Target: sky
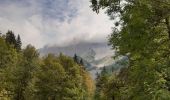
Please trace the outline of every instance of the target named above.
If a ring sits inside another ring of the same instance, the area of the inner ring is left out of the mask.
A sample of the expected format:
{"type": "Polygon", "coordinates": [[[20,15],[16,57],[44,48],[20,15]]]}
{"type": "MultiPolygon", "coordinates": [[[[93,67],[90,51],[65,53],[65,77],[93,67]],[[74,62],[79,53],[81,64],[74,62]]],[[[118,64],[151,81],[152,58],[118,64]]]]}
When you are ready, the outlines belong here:
{"type": "Polygon", "coordinates": [[[33,45],[37,48],[41,48],[46,45],[56,45],[61,46],[68,45],[71,43],[83,41],[92,42],[106,42],[108,36],[111,32],[111,27],[113,26],[113,22],[109,20],[109,17],[104,12],[106,11],[102,11],[98,14],[97,14],[91,10],[89,0],[0,0],[0,31],[5,34],[8,30],[12,30],[15,34],[19,34],[21,37],[24,47],[28,44],[32,44],[33,45]]]}

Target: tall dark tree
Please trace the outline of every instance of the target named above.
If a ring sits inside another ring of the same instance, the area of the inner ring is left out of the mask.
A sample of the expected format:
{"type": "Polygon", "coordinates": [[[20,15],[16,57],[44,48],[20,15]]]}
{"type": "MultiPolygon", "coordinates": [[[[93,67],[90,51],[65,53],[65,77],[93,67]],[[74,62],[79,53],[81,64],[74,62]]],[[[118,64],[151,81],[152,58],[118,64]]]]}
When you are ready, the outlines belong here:
{"type": "Polygon", "coordinates": [[[80,61],[80,65],[84,66],[84,63],[82,58],[80,61]]]}
{"type": "Polygon", "coordinates": [[[16,46],[16,41],[14,33],[12,31],[8,30],[8,32],[6,34],[6,42],[11,45],[16,46]]]}
{"type": "Polygon", "coordinates": [[[2,34],[0,31],[0,38],[2,34]]]}
{"type": "Polygon", "coordinates": [[[21,40],[20,35],[18,35],[16,41],[16,47],[17,51],[20,51],[21,49],[22,44],[21,40]]]}
{"type": "Polygon", "coordinates": [[[73,58],[76,63],[78,64],[79,63],[77,54],[75,54],[73,58]]]}

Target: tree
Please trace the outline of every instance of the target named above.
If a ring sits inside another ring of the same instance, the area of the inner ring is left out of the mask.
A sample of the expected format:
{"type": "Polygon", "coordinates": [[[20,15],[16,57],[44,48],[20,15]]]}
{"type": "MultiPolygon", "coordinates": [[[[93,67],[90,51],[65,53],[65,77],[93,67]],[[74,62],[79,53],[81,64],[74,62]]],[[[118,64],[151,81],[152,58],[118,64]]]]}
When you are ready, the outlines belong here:
{"type": "Polygon", "coordinates": [[[18,35],[16,41],[16,47],[17,51],[21,51],[22,41],[21,43],[20,35],[18,35]]]}
{"type": "Polygon", "coordinates": [[[40,69],[37,74],[36,73],[37,78],[35,82],[35,93],[34,98],[40,99],[43,100],[48,100],[46,99],[54,100],[58,99],[63,100],[87,100],[92,98],[94,86],[93,88],[93,82],[92,80],[86,71],[76,63],[75,64],[74,60],[69,57],[65,56],[62,54],[59,55],[59,57],[57,57],[52,54],[48,54],[47,57],[43,58],[43,63],[40,68],[40,69]]]}
{"type": "Polygon", "coordinates": [[[75,54],[73,58],[76,63],[79,64],[79,60],[77,54],[75,54]]]}
{"type": "Polygon", "coordinates": [[[35,84],[36,92],[36,98],[38,98],[40,100],[48,100],[46,99],[50,100],[63,99],[64,97],[64,91],[63,91],[65,84],[66,77],[66,73],[64,69],[60,63],[58,62],[57,57],[56,57],[53,55],[49,54],[45,59],[44,57],[43,64],[41,67],[41,68],[37,74],[37,77],[38,79],[35,84]]]}
{"type": "Polygon", "coordinates": [[[21,41],[20,35],[16,36],[18,37],[16,38],[14,33],[13,32],[9,30],[6,34],[6,42],[14,47],[18,52],[21,51],[22,42],[21,41]]]}
{"type": "Polygon", "coordinates": [[[32,82],[35,76],[35,72],[38,70],[39,64],[39,55],[35,48],[33,46],[29,45],[28,44],[24,50],[23,48],[23,54],[18,53],[18,61],[16,66],[11,69],[10,74],[11,72],[11,77],[9,79],[10,83],[13,83],[10,85],[14,88],[10,91],[14,91],[12,92],[14,93],[12,99],[17,100],[26,100],[28,98],[32,97],[32,94],[29,93],[32,93],[32,89],[31,88],[32,82]]]}
{"type": "MultiPolygon", "coordinates": [[[[91,100],[93,96],[94,85],[92,80],[88,72],[85,71],[79,64],[75,63],[73,59],[70,57],[65,56],[62,54],[58,55],[60,56],[55,56],[52,54],[50,54],[45,57],[40,58],[36,48],[31,45],[27,45],[22,51],[18,52],[17,51],[13,44],[11,44],[9,36],[6,37],[8,38],[0,37],[0,80],[1,78],[0,85],[0,100],[55,100],[91,100]]],[[[20,41],[19,37],[17,40],[20,41]]],[[[10,31],[8,35],[11,34],[10,31]]]]}
{"type": "Polygon", "coordinates": [[[16,44],[16,41],[14,33],[12,31],[8,30],[8,32],[6,34],[6,42],[9,43],[9,44],[14,46],[15,48],[16,44]]]}
{"type": "Polygon", "coordinates": [[[170,36],[169,26],[170,14],[170,1],[164,0],[128,0],[124,1],[120,0],[103,0],[95,1],[97,0],[92,0],[92,9],[99,13],[99,8],[107,8],[107,13],[111,19],[118,18],[120,19],[114,24],[116,24],[110,37],[109,41],[112,46],[116,51],[116,56],[128,56],[129,62],[128,73],[128,77],[127,86],[121,91],[126,91],[125,95],[120,95],[128,100],[159,99],[169,99],[170,94],[167,87],[168,80],[167,77],[168,73],[165,71],[169,69],[169,63],[170,57],[168,56],[170,53],[170,36]]]}
{"type": "Polygon", "coordinates": [[[2,35],[1,30],[0,32],[0,38],[2,35]]]}
{"type": "Polygon", "coordinates": [[[93,100],[94,97],[94,93],[95,89],[94,81],[91,77],[91,76],[84,68],[80,67],[81,73],[81,75],[83,78],[82,84],[83,82],[82,87],[84,91],[83,94],[83,99],[86,100],[93,100]]]}
{"type": "Polygon", "coordinates": [[[80,61],[80,65],[84,66],[84,63],[82,58],[80,61]]]}
{"type": "Polygon", "coordinates": [[[31,61],[35,60],[34,59],[34,58],[38,58],[39,56],[39,54],[35,47],[29,44],[30,45],[27,45],[25,49],[23,51],[23,55],[25,56],[26,60],[31,61]]]}
{"type": "Polygon", "coordinates": [[[100,74],[100,76],[99,74],[97,78],[96,79],[96,85],[95,98],[94,96],[95,100],[108,100],[108,99],[105,93],[105,89],[107,86],[107,84],[109,80],[110,76],[107,71],[105,67],[106,66],[104,66],[100,74]]]}
{"type": "Polygon", "coordinates": [[[18,57],[17,58],[17,54],[14,48],[12,48],[6,44],[5,39],[2,37],[0,37],[0,81],[1,79],[0,84],[0,95],[1,95],[0,99],[4,100],[5,99],[10,99],[11,95],[13,91],[11,91],[12,86],[8,83],[11,83],[10,77],[12,76],[10,72],[11,69],[16,66],[18,57]]]}

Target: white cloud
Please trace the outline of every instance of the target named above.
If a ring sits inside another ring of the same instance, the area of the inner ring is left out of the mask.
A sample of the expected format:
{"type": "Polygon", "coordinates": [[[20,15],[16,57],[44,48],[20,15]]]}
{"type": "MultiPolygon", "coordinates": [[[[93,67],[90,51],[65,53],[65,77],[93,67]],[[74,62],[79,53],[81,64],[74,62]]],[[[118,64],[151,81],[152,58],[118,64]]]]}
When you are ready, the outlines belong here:
{"type": "MultiPolygon", "coordinates": [[[[41,1],[30,0],[29,5],[25,6],[19,5],[15,2],[16,3],[10,3],[9,5],[5,5],[5,7],[1,6],[0,9],[1,12],[0,17],[0,31],[5,32],[9,29],[14,31],[15,33],[20,34],[24,45],[31,44],[32,44],[39,48],[47,44],[65,45],[70,43],[71,41],[75,39],[79,41],[95,41],[97,42],[106,41],[106,37],[111,33],[111,27],[113,23],[110,21],[106,14],[104,14],[104,11],[97,15],[96,13],[91,10],[90,6],[90,2],[87,0],[70,0],[68,4],[69,8],[74,10],[76,7],[77,11],[78,12],[73,12],[69,10],[63,10],[64,12],[61,16],[64,16],[64,21],[61,21],[60,16],[55,18],[55,10],[57,15],[59,11],[56,11],[56,9],[62,10],[60,5],[60,9],[56,7],[51,9],[53,14],[48,16],[53,16],[51,17],[44,17],[48,13],[44,13],[44,8],[45,10],[44,5],[40,4],[41,1]],[[70,13],[74,13],[77,15],[74,15],[70,17],[69,15],[70,13]]],[[[48,8],[47,10],[46,12],[48,12],[48,8]]]]}

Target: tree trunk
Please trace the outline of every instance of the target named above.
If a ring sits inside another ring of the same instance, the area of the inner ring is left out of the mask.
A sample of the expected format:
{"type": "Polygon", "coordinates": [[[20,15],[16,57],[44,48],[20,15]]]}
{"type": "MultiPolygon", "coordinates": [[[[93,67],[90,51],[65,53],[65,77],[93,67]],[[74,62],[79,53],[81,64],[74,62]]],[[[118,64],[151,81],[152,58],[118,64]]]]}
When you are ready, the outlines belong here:
{"type": "Polygon", "coordinates": [[[170,40],[170,24],[169,17],[168,17],[164,20],[166,21],[166,25],[168,30],[169,38],[170,40]]]}

